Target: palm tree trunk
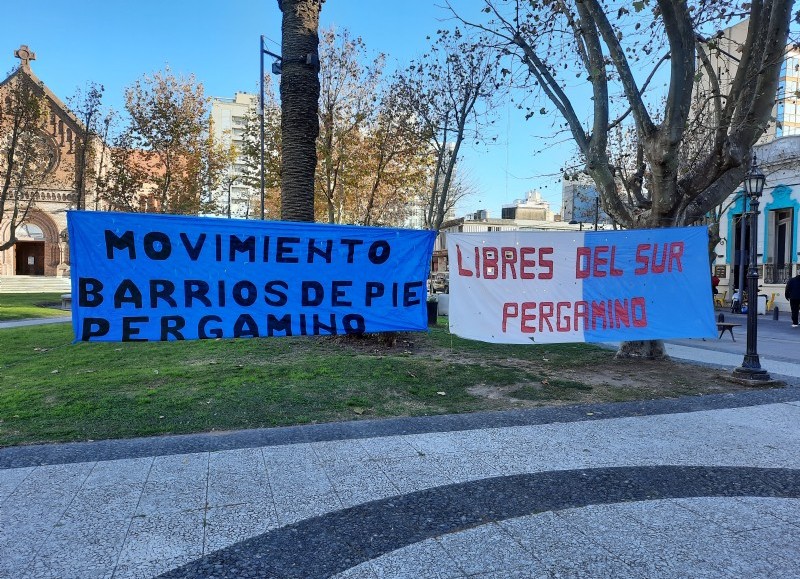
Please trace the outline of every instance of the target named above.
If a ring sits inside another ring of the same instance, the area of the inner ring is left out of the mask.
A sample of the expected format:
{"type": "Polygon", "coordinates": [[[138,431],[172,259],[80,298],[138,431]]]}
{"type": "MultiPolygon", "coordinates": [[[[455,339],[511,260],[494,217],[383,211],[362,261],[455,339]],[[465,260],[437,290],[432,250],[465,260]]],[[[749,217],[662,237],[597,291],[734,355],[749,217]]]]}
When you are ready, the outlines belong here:
{"type": "Polygon", "coordinates": [[[323,0],[279,0],[278,4],[283,13],[282,30],[282,70],[280,88],[282,113],[281,128],[282,142],[281,219],[293,221],[314,221],[314,179],[317,159],[316,142],[319,133],[318,114],[318,102],[320,91],[318,71],[318,34],[319,16],[323,0]]]}

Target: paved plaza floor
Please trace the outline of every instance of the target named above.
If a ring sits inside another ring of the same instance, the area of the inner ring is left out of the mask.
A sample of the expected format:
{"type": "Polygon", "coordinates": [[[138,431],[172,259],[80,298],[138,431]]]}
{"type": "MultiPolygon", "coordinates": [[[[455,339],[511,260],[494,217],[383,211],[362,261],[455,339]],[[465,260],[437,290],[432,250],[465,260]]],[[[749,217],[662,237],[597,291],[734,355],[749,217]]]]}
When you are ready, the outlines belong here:
{"type": "MultiPolygon", "coordinates": [[[[762,316],[759,321],[761,364],[789,387],[675,399],[448,416],[375,420],[211,434],[0,448],[0,578],[258,577],[417,578],[612,577],[800,577],[800,330],[762,316]]],[[[670,341],[669,355],[710,365],[739,366],[746,342],[738,327],[736,338],[670,341]]]]}
{"type": "Polygon", "coordinates": [[[512,577],[800,577],[800,389],[793,387],[667,400],[447,416],[366,421],[202,435],[8,448],[0,450],[0,576],[12,578],[175,577],[503,578],[512,577]]]}

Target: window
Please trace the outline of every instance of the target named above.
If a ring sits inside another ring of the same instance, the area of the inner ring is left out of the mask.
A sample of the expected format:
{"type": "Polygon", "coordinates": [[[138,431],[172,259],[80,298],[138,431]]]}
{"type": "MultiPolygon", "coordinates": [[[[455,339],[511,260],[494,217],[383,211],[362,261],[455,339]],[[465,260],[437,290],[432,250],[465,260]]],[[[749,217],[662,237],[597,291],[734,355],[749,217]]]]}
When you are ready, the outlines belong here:
{"type": "Polygon", "coordinates": [[[44,234],[41,228],[36,225],[32,224],[24,224],[16,229],[16,237],[23,240],[27,239],[40,240],[44,240],[45,238],[44,234]]]}
{"type": "Polygon", "coordinates": [[[793,236],[793,208],[780,208],[769,211],[768,220],[768,246],[766,272],[766,283],[786,283],[790,277],[792,258],[793,236]]]}

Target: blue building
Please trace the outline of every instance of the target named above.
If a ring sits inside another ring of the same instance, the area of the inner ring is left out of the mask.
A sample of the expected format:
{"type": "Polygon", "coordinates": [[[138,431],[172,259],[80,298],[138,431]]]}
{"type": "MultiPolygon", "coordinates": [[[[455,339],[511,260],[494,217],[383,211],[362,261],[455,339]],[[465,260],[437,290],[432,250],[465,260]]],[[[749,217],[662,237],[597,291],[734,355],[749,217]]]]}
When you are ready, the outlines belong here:
{"type": "MultiPolygon", "coordinates": [[[[781,137],[755,147],[758,165],[766,176],[766,184],[759,206],[757,234],[757,258],[760,292],[774,299],[774,304],[785,310],[789,307],[783,295],[786,282],[800,271],[800,246],[798,239],[800,212],[800,135],[781,137]]],[[[720,219],[720,236],[724,239],[717,245],[714,271],[721,279],[719,289],[727,292],[726,296],[728,300],[739,285],[739,250],[744,235],[744,247],[748,247],[750,232],[745,220],[744,233],[740,224],[743,211],[743,188],[728,197],[725,209],[720,219]]],[[[744,264],[746,276],[746,260],[744,264]]]]}

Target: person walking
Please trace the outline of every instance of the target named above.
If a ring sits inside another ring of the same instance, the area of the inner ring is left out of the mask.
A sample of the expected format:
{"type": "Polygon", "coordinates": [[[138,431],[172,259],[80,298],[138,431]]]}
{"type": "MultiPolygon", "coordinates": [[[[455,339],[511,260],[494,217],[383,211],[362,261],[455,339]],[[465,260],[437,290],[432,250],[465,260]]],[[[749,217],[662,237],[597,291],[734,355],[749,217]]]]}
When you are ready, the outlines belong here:
{"type": "Polygon", "coordinates": [[[789,300],[791,312],[792,327],[798,327],[798,315],[800,311],[800,273],[787,282],[785,290],[785,298],[789,300]]]}

